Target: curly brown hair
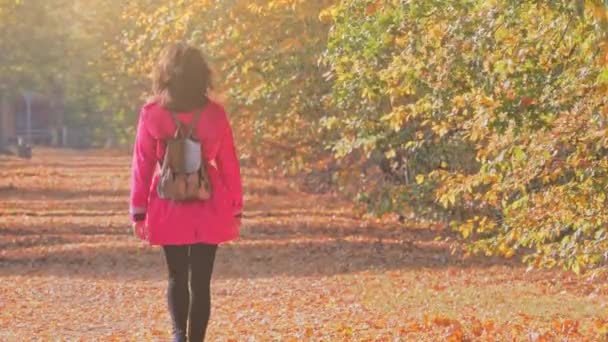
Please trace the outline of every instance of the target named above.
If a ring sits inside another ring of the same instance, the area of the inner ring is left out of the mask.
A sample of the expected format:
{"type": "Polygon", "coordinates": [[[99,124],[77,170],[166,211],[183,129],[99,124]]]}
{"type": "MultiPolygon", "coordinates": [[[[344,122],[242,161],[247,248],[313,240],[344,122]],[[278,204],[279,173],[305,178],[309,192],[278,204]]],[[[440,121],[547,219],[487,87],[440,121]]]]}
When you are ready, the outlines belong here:
{"type": "Polygon", "coordinates": [[[153,98],[158,101],[162,106],[169,110],[178,111],[189,111],[204,106],[208,101],[208,92],[212,87],[212,78],[211,71],[205,58],[200,50],[185,43],[178,42],[168,45],[162,53],[153,74],[153,98]]]}

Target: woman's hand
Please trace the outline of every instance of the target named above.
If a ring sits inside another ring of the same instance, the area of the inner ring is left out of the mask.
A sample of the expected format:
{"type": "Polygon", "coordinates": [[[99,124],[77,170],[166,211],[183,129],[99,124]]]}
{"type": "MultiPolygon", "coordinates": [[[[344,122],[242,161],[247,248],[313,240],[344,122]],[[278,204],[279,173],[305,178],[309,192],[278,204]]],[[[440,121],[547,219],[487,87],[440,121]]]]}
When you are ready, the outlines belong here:
{"type": "Polygon", "coordinates": [[[132,227],[133,231],[133,235],[141,240],[147,241],[148,239],[147,228],[144,220],[140,221],[138,221],[133,223],[132,227]]]}

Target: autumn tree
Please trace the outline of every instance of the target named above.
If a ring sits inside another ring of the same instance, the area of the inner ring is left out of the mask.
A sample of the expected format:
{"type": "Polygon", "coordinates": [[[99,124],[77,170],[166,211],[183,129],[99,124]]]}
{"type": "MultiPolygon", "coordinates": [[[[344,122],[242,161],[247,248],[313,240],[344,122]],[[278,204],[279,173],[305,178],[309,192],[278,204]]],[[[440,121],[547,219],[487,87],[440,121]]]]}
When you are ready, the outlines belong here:
{"type": "Polygon", "coordinates": [[[372,184],[367,192],[382,211],[399,211],[412,206],[420,213],[435,215],[439,212],[463,237],[472,239],[469,251],[509,256],[526,247],[526,260],[537,266],[562,266],[578,272],[584,268],[605,265],[607,260],[606,201],[607,178],[606,102],[606,8],[598,2],[569,1],[535,2],[503,1],[342,1],[330,10],[335,20],[326,55],[334,82],[333,103],[342,110],[325,119],[326,129],[340,131],[341,138],[332,143],[338,158],[359,149],[366,153],[381,152],[388,162],[391,182],[382,187],[372,184]],[[444,209],[430,211],[429,199],[444,209]]]}
{"type": "Polygon", "coordinates": [[[330,92],[330,85],[323,80],[324,69],[319,65],[319,58],[324,50],[329,23],[321,23],[318,19],[319,13],[333,1],[280,0],[276,1],[237,1],[227,2],[205,1],[185,1],[170,5],[157,1],[133,1],[123,15],[133,19],[134,24],[125,31],[121,44],[109,50],[109,56],[118,62],[130,76],[143,81],[150,72],[160,49],[168,42],[180,40],[189,42],[203,49],[208,56],[216,73],[216,93],[222,93],[228,96],[230,109],[235,115],[234,123],[242,138],[247,137],[252,144],[243,144],[245,151],[267,165],[280,165],[294,170],[302,170],[323,150],[324,140],[320,130],[320,120],[325,114],[325,96],[330,92]]]}

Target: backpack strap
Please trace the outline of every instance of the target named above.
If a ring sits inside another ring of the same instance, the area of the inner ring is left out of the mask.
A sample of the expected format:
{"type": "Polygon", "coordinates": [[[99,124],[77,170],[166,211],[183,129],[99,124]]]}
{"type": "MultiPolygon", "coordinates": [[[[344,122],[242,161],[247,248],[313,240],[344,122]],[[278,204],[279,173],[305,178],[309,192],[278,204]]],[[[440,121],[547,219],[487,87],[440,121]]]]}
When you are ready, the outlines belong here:
{"type": "Polygon", "coordinates": [[[183,125],[176,115],[175,111],[171,110],[170,112],[172,119],[174,122],[177,128],[178,128],[183,125]]]}
{"type": "Polygon", "coordinates": [[[176,127],[174,134],[174,137],[176,137],[179,135],[180,131],[183,127],[183,123],[179,120],[175,111],[171,110],[170,113],[173,121],[176,127]]]}
{"type": "Polygon", "coordinates": [[[195,128],[196,128],[199,122],[202,115],[202,110],[199,112],[195,112],[191,122],[187,125],[185,125],[179,120],[175,111],[170,111],[171,116],[176,126],[176,130],[175,134],[179,133],[178,132],[181,128],[185,128],[186,136],[187,137],[193,136],[191,135],[196,132],[195,128]]]}
{"type": "Polygon", "coordinates": [[[199,112],[195,112],[193,117],[189,125],[187,125],[187,136],[189,137],[193,135],[193,132],[195,135],[196,129],[196,128],[200,120],[203,111],[202,110],[199,112]]]}

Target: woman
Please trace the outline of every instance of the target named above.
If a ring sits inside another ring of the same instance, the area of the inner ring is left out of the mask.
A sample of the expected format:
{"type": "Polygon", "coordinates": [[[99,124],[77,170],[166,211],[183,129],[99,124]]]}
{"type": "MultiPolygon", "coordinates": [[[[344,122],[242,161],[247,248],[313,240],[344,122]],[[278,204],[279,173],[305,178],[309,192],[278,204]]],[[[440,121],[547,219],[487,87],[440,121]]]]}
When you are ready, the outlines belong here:
{"type": "Polygon", "coordinates": [[[242,190],[239,164],[234,146],[231,128],[226,114],[221,105],[209,99],[208,92],[211,88],[211,73],[200,50],[178,42],[167,47],[161,57],[153,77],[153,99],[140,110],[132,167],[130,212],[134,227],[134,233],[138,238],[146,240],[152,245],[161,245],[168,269],[168,304],[172,320],[174,341],[202,341],[205,335],[210,313],[210,282],[217,245],[238,237],[242,204],[242,190]],[[201,201],[178,202],[159,198],[157,187],[159,179],[157,168],[165,153],[165,140],[174,136],[177,126],[172,116],[187,126],[196,115],[200,115],[192,133],[201,143],[201,155],[206,167],[212,190],[211,199],[201,201]],[[191,275],[189,284],[189,270],[191,275]]]}

